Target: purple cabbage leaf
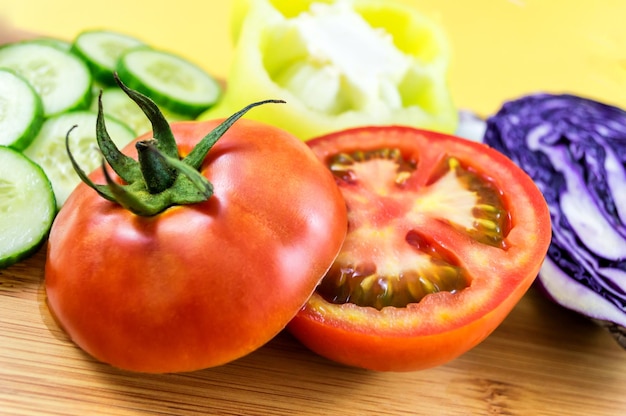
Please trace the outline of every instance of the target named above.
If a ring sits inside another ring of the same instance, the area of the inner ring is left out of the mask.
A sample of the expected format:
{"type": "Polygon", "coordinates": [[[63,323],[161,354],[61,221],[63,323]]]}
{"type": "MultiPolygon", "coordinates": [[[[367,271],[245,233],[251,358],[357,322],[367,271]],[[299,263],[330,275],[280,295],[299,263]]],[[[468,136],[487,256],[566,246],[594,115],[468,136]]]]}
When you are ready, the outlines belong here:
{"type": "Polygon", "coordinates": [[[553,235],[550,248],[538,278],[538,283],[553,300],[565,307],[585,315],[609,329],[619,343],[626,349],[626,110],[578,96],[565,94],[559,95],[540,93],[530,95],[505,103],[497,113],[489,118],[483,140],[487,144],[505,154],[529,174],[542,192],[550,209],[553,235]]]}

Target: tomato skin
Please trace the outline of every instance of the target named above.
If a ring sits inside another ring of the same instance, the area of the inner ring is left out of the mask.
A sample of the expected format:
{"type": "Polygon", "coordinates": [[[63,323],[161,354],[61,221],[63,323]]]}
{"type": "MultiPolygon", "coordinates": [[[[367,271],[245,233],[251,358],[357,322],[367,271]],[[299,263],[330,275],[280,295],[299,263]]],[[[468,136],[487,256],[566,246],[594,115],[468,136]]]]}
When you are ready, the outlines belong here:
{"type": "MultiPolygon", "coordinates": [[[[404,155],[416,156],[420,161],[409,185],[415,189],[427,186],[438,161],[451,155],[472,166],[492,182],[501,191],[511,219],[511,228],[506,238],[507,249],[483,245],[438,219],[426,214],[416,217],[420,222],[401,221],[402,229],[419,228],[434,241],[454,254],[471,277],[468,287],[455,293],[445,292],[431,293],[417,303],[411,303],[405,307],[384,307],[380,309],[348,303],[338,304],[329,302],[316,291],[288,326],[289,331],[306,346],[320,355],[343,364],[379,371],[411,371],[429,368],[449,362],[483,341],[505,318],[530,286],[536,277],[550,242],[550,219],[548,209],[541,193],[529,177],[509,159],[485,145],[442,134],[405,127],[369,127],[346,130],[317,138],[308,143],[320,160],[328,164],[331,157],[340,152],[368,151],[380,148],[399,148],[404,155]]],[[[358,191],[336,179],[346,198],[358,191]]],[[[349,222],[351,218],[351,204],[347,198],[349,222]]],[[[349,223],[347,242],[353,230],[349,223]]],[[[390,208],[397,209],[397,205],[388,204],[390,208]]],[[[372,204],[385,202],[369,200],[372,204]]]]}
{"type": "MultiPolygon", "coordinates": [[[[57,216],[50,234],[45,271],[45,286],[50,309],[73,341],[97,359],[127,370],[155,373],[191,371],[227,363],[260,347],[283,328],[307,299],[336,256],[345,235],[347,221],[345,204],[331,176],[301,141],[280,130],[257,122],[241,119],[211,149],[201,170],[214,186],[214,195],[204,203],[172,207],[153,217],[138,216],[102,198],[84,184],[80,184],[57,216]]],[[[205,135],[217,125],[217,121],[172,124],[172,129],[183,157],[205,135]]],[[[96,171],[89,176],[97,183],[104,183],[102,172],[96,171]]],[[[123,152],[137,156],[132,142],[123,152]]]]}

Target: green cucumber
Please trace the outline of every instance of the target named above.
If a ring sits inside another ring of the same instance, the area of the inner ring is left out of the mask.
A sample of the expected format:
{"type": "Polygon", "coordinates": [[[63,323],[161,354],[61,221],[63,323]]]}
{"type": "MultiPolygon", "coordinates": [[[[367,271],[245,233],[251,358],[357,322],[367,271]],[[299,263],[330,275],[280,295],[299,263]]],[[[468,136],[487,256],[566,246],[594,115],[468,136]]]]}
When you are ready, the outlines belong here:
{"type": "MultiPolygon", "coordinates": [[[[54,116],[45,120],[37,136],[30,145],[24,150],[24,154],[41,166],[51,182],[58,206],[61,207],[65,202],[67,198],[80,181],[79,177],[73,169],[65,148],[65,139],[68,132],[74,125],[78,126],[71,131],[69,143],[74,157],[80,166],[87,172],[95,169],[100,166],[102,158],[98,150],[96,138],[96,125],[97,113],[93,111],[73,111],[54,116]]],[[[114,118],[105,116],[106,127],[112,139],[120,149],[135,138],[135,134],[130,127],[114,118]]]]}
{"type": "Polygon", "coordinates": [[[79,57],[46,40],[31,40],[12,43],[0,47],[0,67],[12,69],[26,79],[41,97],[46,117],[75,109],[83,109],[89,106],[91,99],[91,91],[92,77],[88,67],[79,57]]]}
{"type": "Polygon", "coordinates": [[[148,96],[160,107],[175,113],[194,118],[215,104],[221,93],[221,87],[215,79],[203,70],[189,61],[179,56],[163,51],[143,47],[129,50],[121,56],[117,63],[117,71],[121,80],[130,88],[138,91],[148,96]]]}
{"type": "Polygon", "coordinates": [[[21,153],[6,146],[0,146],[0,268],[5,268],[29,256],[38,249],[47,236],[56,213],[55,199],[50,181],[41,168],[21,153]]]}
{"type": "Polygon", "coordinates": [[[84,60],[90,68],[95,79],[103,85],[114,85],[115,83],[113,76],[119,57],[126,51],[133,48],[146,45],[142,41],[128,35],[111,31],[103,30],[88,30],[80,33],[75,39],[72,45],[72,51],[84,60]]]}
{"type": "Polygon", "coordinates": [[[0,68],[0,145],[8,146],[20,151],[27,147],[34,138],[43,123],[43,105],[41,99],[29,82],[11,70],[0,68]]]}
{"type": "MultiPolygon", "coordinates": [[[[122,90],[116,87],[102,89],[102,100],[104,111],[108,115],[121,120],[131,128],[135,133],[138,136],[151,130],[152,126],[149,120],[137,104],[122,90]]],[[[168,121],[172,122],[189,120],[192,118],[170,112],[165,109],[160,109],[168,121]]],[[[98,104],[98,100],[96,96],[92,103],[91,109],[97,112],[98,104]]]]}
{"type": "Polygon", "coordinates": [[[50,45],[51,46],[56,47],[59,49],[70,52],[69,51],[71,50],[72,43],[62,39],[51,37],[44,37],[36,39],[38,42],[50,45]]]}

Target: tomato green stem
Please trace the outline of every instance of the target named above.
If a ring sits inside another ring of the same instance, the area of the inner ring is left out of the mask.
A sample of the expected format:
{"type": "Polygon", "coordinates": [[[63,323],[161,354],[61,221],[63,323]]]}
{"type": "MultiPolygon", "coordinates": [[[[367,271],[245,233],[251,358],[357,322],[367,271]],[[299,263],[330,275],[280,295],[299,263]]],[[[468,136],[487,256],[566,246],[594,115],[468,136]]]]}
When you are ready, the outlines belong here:
{"type": "Polygon", "coordinates": [[[164,156],[157,148],[155,140],[143,140],[136,143],[136,147],[138,154],[138,159],[141,170],[146,183],[147,190],[152,194],[157,194],[162,192],[171,187],[175,180],[178,172],[170,166],[164,156]]]}
{"type": "Polygon", "coordinates": [[[115,80],[123,91],[139,106],[153,126],[153,138],[136,142],[138,159],[136,160],[122,153],[113,142],[106,129],[101,93],[98,102],[98,114],[96,126],[96,134],[98,145],[104,158],[102,168],[106,184],[95,184],[79,166],[71,153],[69,145],[69,137],[73,128],[69,130],[66,136],[66,149],[73,167],[82,181],[93,189],[102,197],[118,204],[138,215],[147,216],[155,215],[174,205],[184,205],[207,201],[213,194],[213,187],[209,180],[199,171],[205,158],[212,147],[234,123],[253,107],[268,103],[285,103],[281,100],[268,100],[252,103],[231,116],[206,135],[191,151],[184,159],[180,159],[176,142],[170,126],[156,104],[149,98],[125,86],[115,73],[115,80]],[[126,184],[119,183],[108,173],[107,163],[126,184]]]}
{"type": "MultiPolygon", "coordinates": [[[[98,97],[98,109],[96,127],[96,134],[97,142],[102,154],[107,155],[107,160],[109,164],[113,169],[125,182],[130,183],[141,179],[141,172],[135,160],[119,151],[110,137],[105,125],[103,108],[102,103],[102,90],[98,97]]],[[[69,148],[66,150],[69,152],[69,148]]]]}
{"type": "Polygon", "coordinates": [[[117,73],[114,73],[114,78],[119,87],[137,104],[144,113],[152,125],[153,136],[157,143],[158,149],[168,156],[179,158],[177,145],[169,124],[157,105],[151,99],[144,95],[127,87],[120,79],[117,73]]]}

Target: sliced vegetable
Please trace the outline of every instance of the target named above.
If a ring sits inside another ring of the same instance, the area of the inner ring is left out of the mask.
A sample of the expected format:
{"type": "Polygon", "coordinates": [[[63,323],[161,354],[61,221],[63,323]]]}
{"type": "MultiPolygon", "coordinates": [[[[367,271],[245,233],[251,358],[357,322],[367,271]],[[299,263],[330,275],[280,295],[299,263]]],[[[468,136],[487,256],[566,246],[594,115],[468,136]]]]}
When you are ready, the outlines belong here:
{"type": "Polygon", "coordinates": [[[12,69],[26,79],[40,96],[43,103],[44,113],[46,117],[67,111],[86,108],[90,105],[92,79],[90,71],[84,62],[75,55],[54,45],[51,41],[41,40],[29,40],[0,46],[0,67],[12,69]]]}
{"type": "Polygon", "coordinates": [[[308,142],[312,150],[334,175],[348,207],[348,234],[337,258],[311,298],[289,325],[289,330],[313,351],[338,362],[375,370],[406,371],[427,368],[448,362],[481,342],[499,325],[535,279],[550,242],[550,221],[548,209],[538,189],[527,175],[509,159],[484,145],[455,137],[406,127],[372,127],[351,129],[320,137],[308,142]]]}
{"type": "Polygon", "coordinates": [[[40,97],[26,80],[11,70],[0,68],[0,145],[9,146],[17,150],[21,150],[28,146],[39,130],[43,122],[43,105],[40,97]]]}
{"type": "Polygon", "coordinates": [[[136,48],[123,54],[117,62],[117,69],[120,79],[126,83],[129,87],[150,96],[158,105],[172,112],[193,118],[209,108],[217,101],[221,93],[221,88],[217,81],[203,70],[189,61],[177,55],[162,51],[146,48],[136,48]]]}
{"type": "MultiPolygon", "coordinates": [[[[277,128],[241,118],[251,108],[267,102],[253,103],[224,121],[174,123],[169,127],[155,103],[134,91],[126,90],[151,120],[155,132],[138,138],[119,152],[111,142],[103,123],[98,124],[97,141],[109,165],[86,176],[78,164],[74,164],[83,180],[60,211],[50,233],[45,273],[47,302],[58,321],[77,344],[98,359],[128,370],[159,373],[196,370],[229,362],[258,348],[283,329],[310,295],[337,254],[346,233],[346,206],[329,172],[300,140],[277,128]]],[[[69,150],[74,153],[73,130],[69,134],[69,150]]]]}
{"type": "Polygon", "coordinates": [[[27,257],[40,247],[47,236],[56,212],[55,201],[51,185],[42,169],[16,150],[0,145],[0,268],[5,268],[27,257]]]}
{"type": "MultiPolygon", "coordinates": [[[[80,183],[80,179],[73,169],[65,149],[65,139],[68,131],[75,125],[77,126],[70,137],[75,159],[86,169],[92,170],[99,166],[101,159],[98,149],[94,144],[97,113],[92,111],[73,111],[50,117],[43,124],[38,134],[29,146],[24,150],[24,154],[41,166],[52,183],[58,207],[61,207],[73,189],[80,183]]],[[[106,117],[107,126],[117,146],[123,146],[135,138],[134,132],[126,125],[115,119],[106,117]]]]}
{"type": "Polygon", "coordinates": [[[67,51],[71,51],[72,43],[66,40],[57,38],[49,37],[43,37],[35,39],[38,41],[38,42],[48,44],[62,50],[67,51]]]}
{"type": "Polygon", "coordinates": [[[554,300],[565,307],[599,321],[610,329],[622,346],[626,347],[626,112],[621,109],[589,99],[572,95],[533,94],[505,103],[498,113],[488,119],[485,142],[509,156],[530,175],[542,191],[549,205],[552,219],[552,240],[546,261],[537,280],[554,300]]]}
{"type": "Polygon", "coordinates": [[[303,139],[353,126],[400,124],[449,132],[453,132],[457,123],[457,112],[452,102],[446,79],[450,55],[448,43],[441,27],[412,8],[390,1],[374,0],[336,1],[236,0],[234,5],[233,30],[235,34],[235,53],[228,79],[228,87],[221,102],[200,118],[210,118],[226,114],[248,102],[272,95],[283,99],[290,104],[279,108],[261,108],[250,117],[284,128],[303,139]]]}
{"type": "Polygon", "coordinates": [[[113,74],[116,68],[118,59],[127,51],[133,48],[145,45],[143,41],[129,35],[108,30],[87,30],[78,34],[72,45],[72,51],[82,58],[89,66],[96,81],[104,85],[115,85],[113,74]]]}

